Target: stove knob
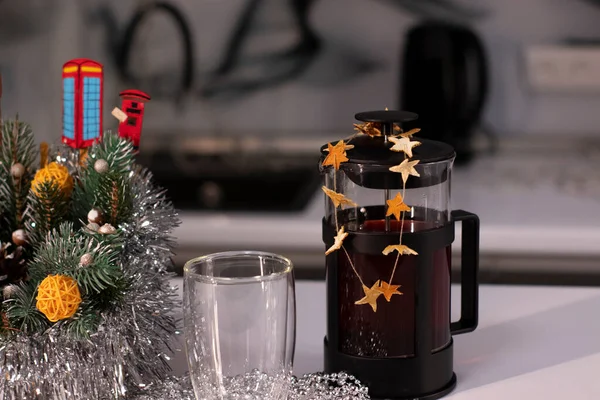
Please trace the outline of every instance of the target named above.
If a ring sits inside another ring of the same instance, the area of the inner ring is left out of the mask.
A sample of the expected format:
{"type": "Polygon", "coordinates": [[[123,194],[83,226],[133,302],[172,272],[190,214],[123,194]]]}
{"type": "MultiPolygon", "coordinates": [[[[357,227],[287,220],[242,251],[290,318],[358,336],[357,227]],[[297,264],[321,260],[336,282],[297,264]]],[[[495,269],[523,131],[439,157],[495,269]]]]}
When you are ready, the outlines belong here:
{"type": "Polygon", "coordinates": [[[223,194],[222,190],[218,184],[214,182],[210,181],[201,185],[198,191],[199,199],[202,205],[207,208],[217,208],[221,205],[223,198],[223,194]]]}

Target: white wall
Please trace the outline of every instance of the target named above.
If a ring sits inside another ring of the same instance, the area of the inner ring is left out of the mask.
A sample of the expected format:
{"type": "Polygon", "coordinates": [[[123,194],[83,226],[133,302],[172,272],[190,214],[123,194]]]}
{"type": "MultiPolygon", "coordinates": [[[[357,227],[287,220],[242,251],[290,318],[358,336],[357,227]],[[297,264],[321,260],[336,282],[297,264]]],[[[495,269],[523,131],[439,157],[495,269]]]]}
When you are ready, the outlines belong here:
{"type": "MultiPolygon", "coordinates": [[[[191,131],[197,134],[244,134],[260,132],[280,135],[301,133],[307,135],[336,130],[348,131],[353,113],[360,110],[395,106],[397,97],[397,83],[400,76],[400,58],[404,32],[418,19],[385,1],[367,0],[321,0],[316,3],[310,19],[326,44],[323,53],[302,78],[276,88],[233,101],[221,102],[189,99],[179,111],[169,102],[157,99],[150,103],[144,129],[146,135],[171,134],[191,131]],[[367,75],[355,76],[354,69],[358,61],[375,63],[380,66],[367,75]]],[[[474,23],[487,45],[493,80],[485,121],[502,134],[596,134],[600,121],[600,95],[553,95],[532,93],[524,80],[523,48],[530,44],[552,43],[571,37],[600,38],[600,11],[585,0],[461,0],[460,3],[489,7],[492,15],[474,23]]],[[[51,139],[60,136],[60,68],[66,60],[77,57],[93,58],[105,64],[105,125],[116,126],[109,112],[118,103],[118,91],[129,86],[115,78],[113,62],[106,51],[106,31],[88,16],[102,0],[0,0],[0,68],[4,77],[3,111],[5,115],[17,112],[34,125],[40,138],[51,139]]],[[[177,0],[192,25],[199,63],[196,74],[196,85],[200,87],[221,53],[227,33],[245,0],[177,0]]],[[[294,42],[294,32],[285,28],[290,18],[282,0],[264,0],[270,12],[262,16],[263,30],[252,48],[281,47],[294,42]]],[[[146,39],[153,49],[138,66],[143,73],[152,64],[159,72],[177,60],[177,43],[170,40],[172,29],[156,16],[146,39]]],[[[121,29],[138,1],[109,0],[117,14],[121,29]]]]}

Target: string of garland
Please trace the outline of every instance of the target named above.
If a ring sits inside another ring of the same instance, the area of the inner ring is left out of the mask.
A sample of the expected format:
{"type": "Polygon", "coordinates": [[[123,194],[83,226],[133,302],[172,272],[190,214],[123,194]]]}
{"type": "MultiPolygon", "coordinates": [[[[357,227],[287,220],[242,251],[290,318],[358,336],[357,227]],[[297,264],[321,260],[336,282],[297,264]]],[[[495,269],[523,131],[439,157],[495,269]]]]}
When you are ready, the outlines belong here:
{"type": "MultiPolygon", "coordinates": [[[[394,216],[396,220],[400,222],[399,241],[398,245],[391,245],[382,250],[382,254],[388,255],[396,250],[397,254],[388,282],[379,278],[371,287],[366,285],[356,268],[351,257],[343,244],[344,240],[349,234],[345,231],[345,227],[339,225],[337,209],[346,206],[357,207],[356,203],[341,193],[337,192],[337,177],[341,164],[348,161],[347,152],[354,147],[341,139],[335,146],[328,142],[327,155],[322,163],[323,167],[329,166],[333,167],[333,190],[323,186],[323,191],[332,203],[334,208],[334,220],[337,233],[332,246],[324,253],[328,255],[335,251],[342,250],[361,285],[364,293],[364,297],[355,301],[356,305],[370,305],[375,313],[377,309],[377,300],[382,294],[388,303],[394,295],[401,295],[398,289],[401,285],[394,285],[393,281],[400,257],[404,255],[417,255],[417,252],[402,244],[402,239],[404,228],[405,213],[412,209],[404,203],[407,180],[409,176],[420,176],[414,167],[419,161],[411,161],[413,148],[421,144],[417,141],[410,141],[411,136],[420,131],[420,129],[414,129],[404,133],[397,125],[393,128],[397,133],[388,138],[394,144],[389,150],[404,153],[404,160],[401,164],[391,167],[390,171],[401,174],[403,183],[401,193],[397,193],[395,198],[387,201],[386,217],[394,216]]],[[[353,124],[358,133],[374,137],[382,135],[381,127],[376,123],[369,122],[362,124],[353,124]]]]}

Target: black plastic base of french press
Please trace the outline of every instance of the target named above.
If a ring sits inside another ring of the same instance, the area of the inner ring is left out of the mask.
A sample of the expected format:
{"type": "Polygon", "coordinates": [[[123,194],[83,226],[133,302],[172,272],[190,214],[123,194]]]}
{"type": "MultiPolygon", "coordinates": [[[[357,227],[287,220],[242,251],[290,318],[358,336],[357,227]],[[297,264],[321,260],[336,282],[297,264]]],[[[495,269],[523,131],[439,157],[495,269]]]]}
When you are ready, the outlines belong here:
{"type": "Polygon", "coordinates": [[[448,394],[456,387],[457,379],[453,371],[453,340],[442,350],[419,357],[395,358],[375,358],[355,356],[343,353],[329,346],[327,337],[324,341],[325,364],[325,373],[338,373],[343,371],[352,375],[368,387],[370,397],[375,400],[433,400],[441,398],[448,394]]]}
{"type": "Polygon", "coordinates": [[[412,396],[408,397],[401,397],[389,398],[391,397],[383,398],[371,397],[372,400],[435,400],[440,399],[446,396],[452,392],[456,388],[457,380],[456,374],[453,373],[451,381],[442,389],[433,393],[423,395],[416,397],[412,396]]]}

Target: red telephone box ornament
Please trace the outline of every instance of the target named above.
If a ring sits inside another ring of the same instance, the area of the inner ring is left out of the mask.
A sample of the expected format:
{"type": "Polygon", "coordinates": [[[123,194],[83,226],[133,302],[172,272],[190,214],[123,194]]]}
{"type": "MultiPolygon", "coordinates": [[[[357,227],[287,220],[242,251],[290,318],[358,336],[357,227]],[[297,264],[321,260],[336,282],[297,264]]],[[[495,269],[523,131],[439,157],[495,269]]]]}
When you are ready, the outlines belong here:
{"type": "Polygon", "coordinates": [[[63,125],[62,142],[76,149],[87,148],[102,137],[103,78],[103,65],[95,61],[81,58],[68,61],[64,64],[62,73],[63,85],[63,125]]]}
{"type": "Polygon", "coordinates": [[[147,94],[139,90],[130,89],[130,90],[121,91],[120,96],[122,100],[121,110],[127,115],[127,119],[119,124],[119,137],[127,138],[132,141],[135,148],[139,148],[144,113],[145,103],[151,100],[151,97],[147,94]]]}

